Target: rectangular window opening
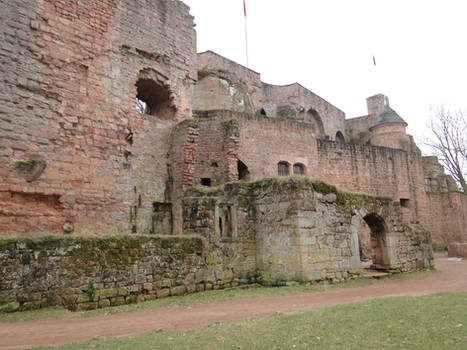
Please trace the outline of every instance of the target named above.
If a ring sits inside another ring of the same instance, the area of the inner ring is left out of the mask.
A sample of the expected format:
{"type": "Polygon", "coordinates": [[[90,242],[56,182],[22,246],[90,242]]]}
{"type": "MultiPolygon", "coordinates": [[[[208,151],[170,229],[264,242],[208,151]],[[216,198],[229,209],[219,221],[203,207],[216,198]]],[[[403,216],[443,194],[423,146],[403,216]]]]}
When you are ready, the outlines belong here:
{"type": "Polygon", "coordinates": [[[211,187],[211,178],[201,178],[201,184],[202,186],[206,186],[211,187]]]}

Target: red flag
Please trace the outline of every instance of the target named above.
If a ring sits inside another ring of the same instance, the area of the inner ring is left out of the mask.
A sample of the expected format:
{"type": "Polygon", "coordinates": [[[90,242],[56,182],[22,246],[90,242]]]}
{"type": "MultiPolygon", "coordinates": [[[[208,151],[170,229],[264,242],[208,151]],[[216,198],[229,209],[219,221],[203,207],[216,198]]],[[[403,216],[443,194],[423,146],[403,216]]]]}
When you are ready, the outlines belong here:
{"type": "Polygon", "coordinates": [[[244,12],[244,17],[248,16],[247,15],[246,8],[246,4],[245,0],[243,0],[244,12]]]}

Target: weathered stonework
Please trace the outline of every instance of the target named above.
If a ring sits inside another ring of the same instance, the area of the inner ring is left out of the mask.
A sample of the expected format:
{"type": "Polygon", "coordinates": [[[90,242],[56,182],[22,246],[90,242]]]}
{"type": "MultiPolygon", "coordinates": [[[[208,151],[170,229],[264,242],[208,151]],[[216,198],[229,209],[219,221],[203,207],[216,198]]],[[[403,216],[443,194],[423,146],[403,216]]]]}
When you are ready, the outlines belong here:
{"type": "Polygon", "coordinates": [[[26,236],[62,233],[62,226],[68,222],[75,227],[75,233],[112,233],[147,232],[148,226],[144,221],[149,218],[154,201],[164,201],[171,130],[175,122],[191,117],[192,86],[195,80],[195,33],[188,7],[179,1],[151,0],[143,4],[133,1],[95,1],[15,0],[2,3],[0,33],[1,85],[0,134],[0,233],[26,236]],[[160,95],[166,94],[166,101],[161,100],[157,115],[141,114],[136,111],[136,97],[145,95],[136,84],[141,81],[151,81],[160,88],[160,95]],[[15,165],[40,155],[46,165],[41,173],[27,172],[15,165]]]}
{"type": "Polygon", "coordinates": [[[411,136],[406,134],[406,123],[389,106],[388,98],[380,94],[367,98],[368,115],[347,120],[343,111],[297,83],[279,87],[262,82],[260,74],[210,51],[196,54],[196,37],[188,7],[178,0],[116,1],[60,0],[15,0],[2,2],[0,14],[0,237],[24,237],[0,240],[1,288],[0,304],[12,310],[64,303],[73,308],[94,308],[252,281],[279,284],[292,280],[346,279],[358,270],[362,259],[369,259],[377,269],[404,271],[431,267],[430,235],[420,225],[432,231],[434,244],[442,249],[452,242],[467,242],[467,195],[458,192],[452,177],[446,175],[435,157],[422,157],[411,136]],[[71,235],[69,239],[29,239],[46,235],[71,235]],[[174,238],[134,236],[130,234],[173,234],[174,238]],[[91,234],[107,236],[114,233],[120,238],[79,238],[91,234]],[[87,299],[93,291],[112,290],[87,299]],[[346,191],[364,193],[357,195],[337,190],[334,185],[346,191]],[[277,175],[304,175],[276,179],[277,175]],[[311,180],[313,176],[333,185],[311,180]],[[199,238],[181,236],[195,233],[199,238]]]}
{"type": "Polygon", "coordinates": [[[56,305],[64,305],[73,310],[84,310],[156,299],[171,295],[178,295],[215,288],[223,288],[248,281],[218,268],[210,259],[214,251],[206,249],[202,238],[191,236],[123,236],[95,238],[59,238],[55,237],[26,239],[12,239],[0,241],[0,310],[5,311],[29,310],[56,305]]]}
{"type": "Polygon", "coordinates": [[[467,243],[450,243],[448,246],[448,256],[450,257],[454,257],[467,258],[467,243]]]}
{"type": "Polygon", "coordinates": [[[267,284],[280,284],[289,281],[310,281],[347,278],[362,267],[359,249],[359,225],[363,219],[370,226],[373,248],[373,264],[375,268],[396,271],[409,271],[421,268],[430,268],[432,259],[430,234],[419,226],[404,224],[400,204],[388,198],[380,198],[343,192],[323,182],[304,177],[266,179],[255,182],[230,184],[210,190],[197,187],[187,192],[184,201],[184,230],[206,237],[213,249],[221,246],[222,250],[233,246],[246,253],[238,255],[234,265],[241,266],[242,257],[248,257],[247,249],[253,241],[256,245],[256,265],[260,282],[267,284]]]}

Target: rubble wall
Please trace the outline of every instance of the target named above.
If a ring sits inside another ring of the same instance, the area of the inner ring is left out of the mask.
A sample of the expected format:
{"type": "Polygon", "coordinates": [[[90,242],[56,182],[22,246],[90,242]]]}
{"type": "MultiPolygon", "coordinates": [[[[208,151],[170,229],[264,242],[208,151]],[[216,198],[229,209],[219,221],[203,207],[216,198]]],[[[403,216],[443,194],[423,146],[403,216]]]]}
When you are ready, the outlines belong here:
{"type": "Polygon", "coordinates": [[[57,305],[64,305],[73,310],[84,310],[151,300],[172,295],[178,295],[217,288],[231,287],[233,280],[233,275],[220,275],[210,271],[209,258],[211,252],[207,251],[201,237],[187,236],[149,236],[138,235],[124,237],[120,236],[96,238],[67,238],[49,237],[29,239],[0,239],[0,310],[5,311],[28,310],[57,305]]]}

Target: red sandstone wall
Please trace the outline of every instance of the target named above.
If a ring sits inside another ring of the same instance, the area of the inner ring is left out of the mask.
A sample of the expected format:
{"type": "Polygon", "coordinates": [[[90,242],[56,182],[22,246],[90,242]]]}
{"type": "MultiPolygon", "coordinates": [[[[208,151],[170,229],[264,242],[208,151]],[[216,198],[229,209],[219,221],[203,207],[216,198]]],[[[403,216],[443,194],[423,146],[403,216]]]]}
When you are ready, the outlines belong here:
{"type": "Polygon", "coordinates": [[[137,114],[135,109],[136,83],[140,71],[146,69],[168,89],[177,121],[191,116],[191,90],[194,79],[195,37],[193,22],[186,5],[178,1],[165,1],[153,0],[142,3],[131,0],[117,1],[110,0],[96,1],[23,0],[6,2],[1,14],[0,70],[2,78],[0,89],[0,234],[25,234],[60,233],[63,223],[70,222],[78,233],[146,231],[145,216],[149,215],[154,201],[163,200],[167,173],[167,155],[172,122],[153,116],[137,114]],[[45,171],[35,180],[28,183],[29,170],[17,166],[16,161],[27,160],[32,156],[40,156],[46,163],[45,171]]]}
{"type": "Polygon", "coordinates": [[[353,143],[357,143],[366,144],[370,137],[371,136],[369,130],[370,126],[374,123],[376,119],[376,115],[369,115],[345,120],[344,125],[345,123],[345,129],[346,135],[349,141],[353,143]]]}
{"type": "Polygon", "coordinates": [[[345,114],[340,110],[322,98],[313,93],[299,84],[295,83],[290,85],[282,86],[276,86],[267,84],[263,84],[263,97],[262,102],[266,110],[271,110],[271,116],[275,116],[276,108],[279,106],[290,105],[296,110],[296,115],[289,118],[302,122],[313,122],[312,116],[307,112],[311,109],[317,111],[321,119],[324,127],[324,135],[329,136],[330,140],[335,140],[335,134],[339,131],[345,136],[345,126],[344,124],[345,114]]]}
{"type": "Polygon", "coordinates": [[[407,173],[408,169],[407,153],[387,148],[366,146],[365,145],[341,144],[334,142],[318,140],[318,155],[319,163],[317,176],[344,189],[392,198],[398,198],[399,193],[403,194],[404,199],[409,193],[409,186],[407,173]]]}
{"type": "Polygon", "coordinates": [[[398,123],[388,123],[379,125],[372,128],[371,133],[371,139],[370,141],[372,145],[377,146],[387,147],[397,149],[401,149],[406,151],[410,151],[410,139],[406,132],[406,128],[404,124],[398,123]]]}
{"type": "Polygon", "coordinates": [[[428,211],[430,219],[423,223],[425,227],[432,232],[433,243],[442,246],[447,246],[448,243],[455,242],[467,242],[467,196],[464,194],[455,192],[445,193],[428,192],[429,207],[429,211],[428,211]]]}
{"type": "Polygon", "coordinates": [[[239,112],[258,113],[263,108],[269,118],[277,118],[277,108],[281,106],[290,106],[295,112],[285,118],[308,123],[314,123],[311,115],[307,113],[311,108],[317,111],[324,125],[324,134],[329,136],[333,141],[338,130],[345,136],[345,128],[344,124],[345,114],[336,107],[297,83],[283,86],[278,86],[262,83],[259,74],[211,51],[198,54],[198,61],[199,81],[194,88],[194,109],[200,111],[225,109],[239,112]]]}
{"type": "Polygon", "coordinates": [[[465,237],[466,210],[467,206],[465,196],[445,193],[446,197],[431,195],[427,197],[425,182],[426,167],[419,154],[383,147],[337,143],[331,141],[317,140],[313,137],[309,126],[289,121],[272,120],[264,117],[226,111],[197,112],[198,123],[188,134],[200,135],[186,144],[183,136],[180,141],[174,142],[174,147],[191,151],[189,158],[181,156],[180,159],[189,159],[180,167],[186,169],[183,175],[185,188],[199,184],[202,177],[211,178],[214,185],[236,180],[237,173],[235,167],[237,157],[248,166],[250,181],[277,175],[277,162],[287,161],[291,166],[295,163],[303,163],[306,168],[306,175],[320,178],[348,191],[362,192],[391,198],[398,202],[402,199],[403,206],[401,211],[406,222],[418,221],[435,233],[434,240],[442,234],[452,232],[459,238],[462,233],[465,237]],[[238,123],[238,133],[227,133],[226,125],[234,126],[233,120],[238,123]],[[217,162],[218,168],[212,165],[217,162]]]}
{"type": "Polygon", "coordinates": [[[200,140],[197,149],[197,164],[193,183],[198,185],[201,177],[211,177],[214,185],[236,180],[238,175],[236,167],[237,157],[248,166],[249,174],[249,180],[255,180],[270,176],[277,176],[277,162],[284,161],[290,163],[292,172],[292,164],[299,163],[305,165],[307,173],[314,174],[316,165],[316,141],[311,135],[311,129],[305,125],[284,121],[272,121],[264,117],[226,111],[197,112],[199,120],[200,140]],[[227,172],[221,168],[226,166],[230,168],[227,172]],[[220,167],[212,167],[213,162],[217,163],[220,167]]]}

